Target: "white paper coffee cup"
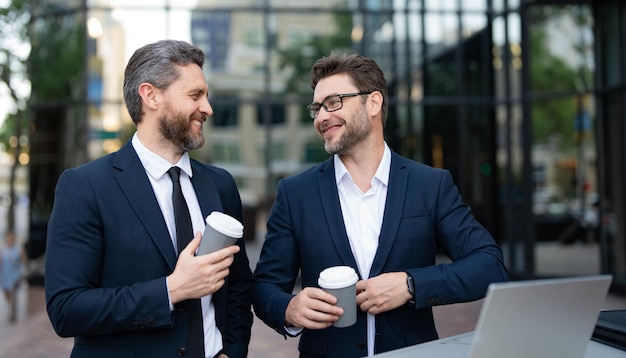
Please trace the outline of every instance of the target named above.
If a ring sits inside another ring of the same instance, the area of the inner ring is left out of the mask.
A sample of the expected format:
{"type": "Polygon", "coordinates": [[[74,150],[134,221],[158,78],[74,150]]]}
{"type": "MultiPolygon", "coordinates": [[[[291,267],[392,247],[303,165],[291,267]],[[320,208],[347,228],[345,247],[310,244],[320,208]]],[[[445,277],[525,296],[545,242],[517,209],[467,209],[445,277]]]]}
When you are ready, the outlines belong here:
{"type": "Polygon", "coordinates": [[[213,211],[205,220],[207,224],[198,250],[198,255],[207,254],[235,244],[239,238],[243,237],[243,226],[238,220],[233,217],[221,212],[213,211]]]}
{"type": "Polygon", "coordinates": [[[333,325],[336,327],[347,327],[356,323],[357,314],[356,299],[356,283],[358,280],[358,275],[352,267],[346,266],[334,266],[326,269],[321,272],[318,279],[319,286],[325,291],[331,294],[337,298],[337,306],[343,308],[344,313],[333,325]]]}

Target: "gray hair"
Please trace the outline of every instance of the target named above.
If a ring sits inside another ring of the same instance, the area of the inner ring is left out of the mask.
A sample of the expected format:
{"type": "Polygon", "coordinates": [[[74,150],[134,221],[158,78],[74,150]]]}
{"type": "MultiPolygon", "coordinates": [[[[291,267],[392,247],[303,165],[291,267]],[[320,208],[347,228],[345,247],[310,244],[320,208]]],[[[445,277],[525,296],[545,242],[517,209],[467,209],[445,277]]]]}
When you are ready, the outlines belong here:
{"type": "Polygon", "coordinates": [[[138,92],[139,86],[143,83],[149,83],[160,89],[165,89],[180,76],[177,66],[183,66],[194,63],[202,68],[204,61],[204,54],[201,49],[184,41],[172,40],[162,40],[151,44],[146,45],[136,50],[130,59],[126,67],[124,75],[123,93],[127,109],[133,122],[136,124],[140,122],[144,113],[142,110],[142,100],[138,92]]]}

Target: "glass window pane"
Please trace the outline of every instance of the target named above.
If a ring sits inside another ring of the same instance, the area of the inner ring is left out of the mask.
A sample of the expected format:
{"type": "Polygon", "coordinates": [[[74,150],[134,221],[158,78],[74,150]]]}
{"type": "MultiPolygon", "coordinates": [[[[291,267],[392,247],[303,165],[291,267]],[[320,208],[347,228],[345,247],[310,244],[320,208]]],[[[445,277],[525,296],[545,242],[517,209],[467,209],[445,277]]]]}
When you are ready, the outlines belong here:
{"type": "Polygon", "coordinates": [[[487,20],[486,16],[477,14],[466,14],[462,16],[462,34],[464,38],[468,38],[482,31],[486,28],[487,24],[487,20]]]}
{"type": "Polygon", "coordinates": [[[494,45],[499,47],[504,46],[506,38],[505,26],[505,22],[503,17],[499,16],[494,19],[492,23],[492,29],[493,33],[492,36],[492,40],[494,45]]]}
{"type": "Polygon", "coordinates": [[[466,11],[486,11],[487,9],[487,0],[462,0],[461,5],[461,10],[466,11]]]}
{"type": "MultiPolygon", "coordinates": [[[[96,4],[102,6],[109,6],[113,8],[129,8],[133,7],[152,8],[162,8],[168,5],[169,0],[131,0],[133,1],[125,0],[95,0],[96,4]]],[[[184,3],[190,0],[182,0],[178,2],[184,3]]]]}
{"type": "Polygon", "coordinates": [[[544,6],[532,8],[529,17],[535,20],[530,27],[531,68],[532,86],[533,92],[548,92],[568,90],[573,91],[589,91],[593,85],[592,73],[594,69],[593,56],[593,38],[591,26],[591,15],[588,7],[576,6],[544,6]]]}
{"type": "Polygon", "coordinates": [[[521,21],[520,17],[518,13],[512,13],[507,17],[508,31],[508,36],[509,43],[513,43],[520,44],[521,42],[521,21]]]}
{"type": "Polygon", "coordinates": [[[443,14],[430,12],[426,14],[425,18],[427,31],[425,35],[427,42],[431,45],[443,46],[455,44],[458,40],[458,19],[456,15],[452,14],[443,14]]]}
{"type": "MultiPolygon", "coordinates": [[[[321,9],[328,8],[326,9],[335,8],[333,9],[342,8],[346,8],[351,5],[354,7],[356,2],[352,1],[338,0],[300,0],[296,1],[292,0],[269,0],[270,7],[285,7],[291,9],[308,9],[312,8],[321,9]]],[[[251,0],[258,4],[258,0],[251,0]]]]}
{"type": "Polygon", "coordinates": [[[613,45],[621,42],[622,36],[620,29],[622,25],[622,16],[620,10],[615,6],[604,5],[598,9],[599,13],[597,17],[603,20],[597,24],[599,47],[603,48],[600,57],[601,65],[599,68],[601,73],[600,81],[607,86],[616,86],[623,83],[623,72],[624,54],[621,46],[613,45]]]}
{"type": "MultiPolygon", "coordinates": [[[[559,252],[568,248],[564,244],[582,243],[591,244],[595,242],[593,235],[597,222],[591,223],[591,216],[597,214],[592,197],[597,195],[596,157],[595,142],[592,129],[593,107],[593,100],[590,96],[576,95],[559,99],[539,100],[533,102],[531,111],[532,115],[533,135],[532,158],[534,187],[533,196],[533,212],[535,220],[535,229],[537,261],[536,273],[540,275],[599,274],[599,260],[584,268],[578,265],[558,264],[547,257],[561,257],[559,252]]],[[[590,245],[586,250],[598,250],[598,246],[590,245]]],[[[589,257],[599,259],[599,255],[589,253],[589,257]]]]}
{"type": "Polygon", "coordinates": [[[504,4],[505,0],[492,0],[493,8],[494,12],[498,13],[504,10],[504,4]]]}
{"type": "Polygon", "coordinates": [[[457,0],[426,0],[425,5],[426,10],[442,10],[453,11],[457,9],[457,0]]]}

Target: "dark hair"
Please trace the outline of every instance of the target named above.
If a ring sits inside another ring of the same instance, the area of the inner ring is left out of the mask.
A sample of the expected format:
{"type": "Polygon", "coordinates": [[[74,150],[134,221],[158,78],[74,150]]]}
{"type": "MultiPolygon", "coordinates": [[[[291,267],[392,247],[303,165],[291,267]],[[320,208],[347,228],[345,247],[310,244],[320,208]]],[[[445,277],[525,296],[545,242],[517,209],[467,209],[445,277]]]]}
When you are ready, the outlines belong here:
{"type": "Polygon", "coordinates": [[[143,83],[149,83],[160,89],[165,89],[180,76],[177,66],[183,66],[188,64],[195,63],[202,68],[204,60],[204,54],[201,49],[184,41],[172,40],[162,40],[157,42],[146,45],[136,50],[130,59],[126,67],[124,75],[123,93],[127,109],[131,118],[135,124],[139,123],[144,113],[141,111],[142,100],[138,92],[139,86],[143,83]]]}
{"type": "Polygon", "coordinates": [[[382,71],[375,61],[361,55],[355,54],[349,54],[331,53],[329,56],[318,59],[313,66],[311,70],[311,86],[314,90],[319,81],[324,78],[334,75],[344,73],[349,75],[352,79],[359,92],[367,92],[378,91],[383,95],[382,114],[382,119],[383,127],[386,123],[388,110],[387,87],[386,80],[382,71]]]}

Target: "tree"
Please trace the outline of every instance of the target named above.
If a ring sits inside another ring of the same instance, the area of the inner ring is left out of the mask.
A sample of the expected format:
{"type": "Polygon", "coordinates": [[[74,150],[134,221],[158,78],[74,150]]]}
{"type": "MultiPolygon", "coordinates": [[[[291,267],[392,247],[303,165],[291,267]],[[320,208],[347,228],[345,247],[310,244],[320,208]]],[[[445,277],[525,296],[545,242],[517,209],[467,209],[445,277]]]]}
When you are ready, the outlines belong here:
{"type": "Polygon", "coordinates": [[[8,7],[0,9],[0,80],[6,88],[17,110],[15,114],[0,120],[4,120],[0,137],[6,148],[10,148],[14,159],[10,169],[9,190],[10,201],[7,222],[9,231],[13,231],[15,227],[14,208],[16,195],[15,190],[16,171],[20,164],[19,159],[22,143],[21,139],[26,129],[26,104],[29,94],[22,89],[27,86],[26,62],[27,54],[24,47],[28,47],[27,27],[30,17],[30,11],[26,0],[13,0],[8,7]]]}
{"type": "Polygon", "coordinates": [[[334,34],[326,35],[318,35],[314,36],[302,43],[297,43],[281,49],[277,51],[280,69],[290,68],[292,70],[291,75],[287,81],[287,85],[285,91],[287,93],[310,96],[310,70],[315,61],[322,56],[326,56],[333,51],[347,51],[352,49],[352,41],[351,36],[353,24],[351,13],[338,13],[334,15],[335,24],[337,28],[334,34]]]}
{"type": "MultiPolygon", "coordinates": [[[[588,28],[591,16],[587,7],[540,6],[533,9],[530,30],[530,50],[532,58],[530,70],[533,94],[554,94],[554,98],[544,101],[536,101],[532,107],[533,129],[533,137],[536,143],[547,143],[553,138],[558,138],[559,145],[564,149],[572,149],[576,146],[575,137],[574,119],[578,111],[577,102],[580,96],[589,91],[589,84],[593,83],[591,70],[588,64],[584,63],[578,68],[570,64],[563,59],[563,54],[556,53],[548,47],[548,24],[551,20],[566,16],[573,16],[573,20],[580,29],[588,28]],[[556,94],[566,92],[566,96],[556,94]],[[571,93],[576,94],[573,98],[571,93]]],[[[584,43],[573,46],[578,56],[583,59],[587,57],[588,47],[584,43]]]]}

